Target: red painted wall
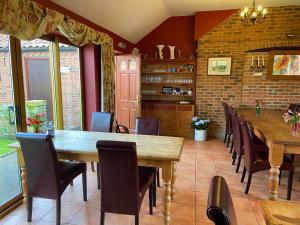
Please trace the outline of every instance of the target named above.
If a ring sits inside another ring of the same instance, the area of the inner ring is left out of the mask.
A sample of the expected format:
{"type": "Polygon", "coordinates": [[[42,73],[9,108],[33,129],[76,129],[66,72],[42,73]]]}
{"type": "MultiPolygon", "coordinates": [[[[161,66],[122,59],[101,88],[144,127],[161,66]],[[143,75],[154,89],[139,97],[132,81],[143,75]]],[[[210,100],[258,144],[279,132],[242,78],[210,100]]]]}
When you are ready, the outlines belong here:
{"type": "Polygon", "coordinates": [[[200,39],[203,35],[211,30],[224,20],[230,16],[236,11],[238,11],[236,9],[233,9],[229,10],[209,11],[205,11],[197,12],[195,18],[195,25],[194,40],[196,41],[200,39]]]}
{"type": "Polygon", "coordinates": [[[82,69],[84,74],[83,79],[84,98],[85,126],[86,130],[90,130],[91,125],[92,113],[96,111],[100,111],[100,101],[101,91],[100,80],[101,74],[100,65],[98,59],[100,58],[99,53],[100,55],[100,46],[96,46],[92,44],[89,44],[82,47],[83,63],[83,67],[82,69]]]}
{"type": "Polygon", "coordinates": [[[71,11],[59,5],[48,0],[33,0],[35,1],[45,6],[45,7],[53,9],[59,12],[72,18],[73,19],[78,21],[98,31],[107,33],[108,34],[113,38],[114,42],[114,49],[126,53],[132,52],[131,51],[134,46],[134,44],[112,32],[98,25],[79,15],[74,13],[71,11]],[[127,48],[125,49],[120,48],[117,46],[119,42],[122,42],[126,44],[127,48]]]}
{"type": "MultiPolygon", "coordinates": [[[[146,53],[148,56],[148,58],[154,58],[155,51],[157,51],[156,44],[170,45],[176,45],[175,54],[175,58],[179,57],[178,56],[178,50],[181,50],[181,57],[185,57],[187,58],[193,53],[195,53],[196,47],[196,42],[194,42],[194,28],[195,16],[181,16],[179,17],[173,17],[169,18],[162,23],[157,27],[138,42],[136,46],[142,54],[142,58],[146,53]]],[[[169,57],[169,49],[165,47],[164,50],[164,58],[169,57]]]]}

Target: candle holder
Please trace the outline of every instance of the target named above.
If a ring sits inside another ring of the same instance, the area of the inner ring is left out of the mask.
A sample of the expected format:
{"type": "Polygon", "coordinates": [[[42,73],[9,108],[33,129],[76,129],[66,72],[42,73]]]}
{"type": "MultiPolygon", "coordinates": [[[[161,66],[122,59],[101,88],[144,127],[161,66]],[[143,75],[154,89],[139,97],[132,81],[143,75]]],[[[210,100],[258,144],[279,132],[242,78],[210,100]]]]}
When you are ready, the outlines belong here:
{"type": "Polygon", "coordinates": [[[265,67],[264,56],[263,56],[257,55],[259,56],[252,56],[251,64],[250,69],[251,71],[252,69],[253,75],[262,75],[262,74],[265,69],[265,67]]]}

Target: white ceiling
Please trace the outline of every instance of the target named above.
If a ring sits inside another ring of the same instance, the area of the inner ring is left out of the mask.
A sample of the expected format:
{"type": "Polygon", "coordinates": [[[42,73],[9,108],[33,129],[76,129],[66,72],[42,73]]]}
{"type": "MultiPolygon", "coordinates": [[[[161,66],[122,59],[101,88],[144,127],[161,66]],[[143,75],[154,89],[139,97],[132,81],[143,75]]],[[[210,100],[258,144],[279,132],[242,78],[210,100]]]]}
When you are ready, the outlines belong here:
{"type": "MultiPolygon", "coordinates": [[[[252,0],[83,0],[51,0],[54,2],[95,23],[105,28],[134,43],[138,42],[142,38],[166,19],[173,16],[193,15],[195,12],[200,11],[216,10],[242,8],[247,5],[252,6],[252,0]]],[[[296,5],[300,5],[300,0],[256,0],[257,4],[261,4],[269,7],[273,6],[296,5]]]]}

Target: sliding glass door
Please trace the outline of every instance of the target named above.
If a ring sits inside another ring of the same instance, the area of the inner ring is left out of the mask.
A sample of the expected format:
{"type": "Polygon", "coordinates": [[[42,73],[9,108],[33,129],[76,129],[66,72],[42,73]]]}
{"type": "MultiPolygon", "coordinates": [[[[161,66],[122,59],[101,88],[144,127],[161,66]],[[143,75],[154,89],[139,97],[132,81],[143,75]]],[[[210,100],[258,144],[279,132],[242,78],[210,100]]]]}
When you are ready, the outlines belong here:
{"type": "Polygon", "coordinates": [[[14,93],[18,92],[14,86],[14,83],[16,83],[17,77],[15,73],[12,73],[13,70],[11,52],[11,47],[14,48],[14,46],[10,46],[10,37],[6,35],[0,34],[0,212],[8,207],[9,204],[18,200],[21,196],[21,189],[19,167],[18,167],[16,150],[8,147],[9,144],[15,142],[15,134],[17,130],[20,130],[20,120],[17,118],[16,113],[20,106],[15,104],[15,98],[14,93]]]}

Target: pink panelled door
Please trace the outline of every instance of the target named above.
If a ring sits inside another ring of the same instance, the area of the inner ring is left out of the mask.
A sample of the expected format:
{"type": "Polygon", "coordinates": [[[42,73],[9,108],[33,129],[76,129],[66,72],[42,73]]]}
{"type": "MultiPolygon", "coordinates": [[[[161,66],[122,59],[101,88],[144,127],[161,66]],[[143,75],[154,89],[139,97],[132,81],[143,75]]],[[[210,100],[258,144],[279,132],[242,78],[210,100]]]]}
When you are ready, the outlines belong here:
{"type": "Polygon", "coordinates": [[[131,133],[135,133],[135,121],[137,116],[140,116],[141,110],[140,77],[141,64],[140,60],[140,56],[134,55],[120,55],[116,57],[116,117],[118,124],[120,124],[128,127],[131,133]]]}

